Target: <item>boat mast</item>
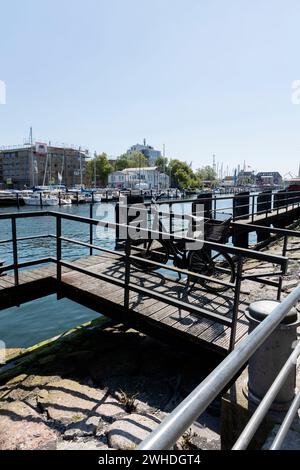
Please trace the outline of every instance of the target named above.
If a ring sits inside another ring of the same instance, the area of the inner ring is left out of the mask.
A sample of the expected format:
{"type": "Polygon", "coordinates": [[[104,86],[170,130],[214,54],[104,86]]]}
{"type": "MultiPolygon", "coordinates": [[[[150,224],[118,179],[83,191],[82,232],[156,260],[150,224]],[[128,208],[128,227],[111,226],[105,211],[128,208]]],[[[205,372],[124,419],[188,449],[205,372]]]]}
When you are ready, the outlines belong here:
{"type": "Polygon", "coordinates": [[[166,183],[166,169],[165,154],[165,144],[163,144],[163,165],[164,181],[164,188],[165,190],[167,186],[166,183]]]}
{"type": "Polygon", "coordinates": [[[94,186],[96,189],[96,178],[97,174],[96,173],[96,162],[97,164],[96,160],[97,154],[95,150],[94,155],[94,186]]]}
{"type": "Polygon", "coordinates": [[[31,169],[31,180],[32,186],[33,188],[35,184],[34,171],[34,165],[33,148],[33,140],[32,127],[30,127],[30,151],[31,169]]]}
{"type": "Polygon", "coordinates": [[[45,186],[46,178],[47,171],[48,165],[48,149],[46,155],[46,160],[44,173],[43,182],[43,186],[45,186]]]}
{"type": "Polygon", "coordinates": [[[82,189],[82,158],[81,151],[81,147],[79,147],[79,151],[80,163],[80,183],[82,189]]]}

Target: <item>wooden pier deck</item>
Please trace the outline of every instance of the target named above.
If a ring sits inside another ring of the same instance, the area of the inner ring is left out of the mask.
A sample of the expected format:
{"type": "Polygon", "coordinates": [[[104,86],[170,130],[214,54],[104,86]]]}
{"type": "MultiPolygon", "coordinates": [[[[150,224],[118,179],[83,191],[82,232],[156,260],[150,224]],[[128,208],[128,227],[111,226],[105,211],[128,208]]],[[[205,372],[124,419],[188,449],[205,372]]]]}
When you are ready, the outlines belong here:
{"type": "MultiPolygon", "coordinates": [[[[59,284],[56,279],[56,266],[50,265],[37,269],[28,269],[19,273],[20,280],[18,288],[14,286],[14,280],[12,276],[0,277],[0,309],[5,308],[55,293],[62,297],[66,297],[128,326],[166,341],[187,343],[191,345],[209,348],[222,355],[226,355],[229,349],[231,328],[203,317],[142,294],[133,292],[129,292],[129,309],[124,309],[124,287],[115,285],[110,282],[97,279],[67,268],[63,268],[62,279],[59,284]]],[[[116,255],[106,253],[101,255],[89,256],[73,261],[74,266],[83,267],[91,272],[103,274],[124,282],[125,274],[124,262],[116,255]]],[[[201,289],[194,289],[185,301],[203,308],[209,313],[218,313],[231,319],[233,309],[233,295],[230,290],[222,294],[213,294],[201,289]]],[[[144,287],[177,299],[184,285],[173,277],[156,273],[145,273],[133,269],[131,275],[131,282],[138,286],[144,287]]],[[[240,342],[247,332],[248,324],[244,314],[247,304],[241,297],[237,326],[236,343],[240,342]]]]}

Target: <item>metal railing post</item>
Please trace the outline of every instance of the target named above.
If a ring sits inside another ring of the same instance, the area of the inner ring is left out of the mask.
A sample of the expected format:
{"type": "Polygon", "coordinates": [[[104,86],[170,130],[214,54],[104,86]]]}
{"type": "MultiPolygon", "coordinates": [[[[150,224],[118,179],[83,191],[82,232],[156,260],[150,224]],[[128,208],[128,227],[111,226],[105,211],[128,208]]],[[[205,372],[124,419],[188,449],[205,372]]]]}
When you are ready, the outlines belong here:
{"type": "Polygon", "coordinates": [[[237,267],[236,280],[235,288],[234,303],[233,307],[232,324],[230,339],[229,351],[231,352],[234,349],[236,336],[236,332],[238,317],[238,310],[239,306],[240,294],[242,278],[243,260],[242,256],[239,256],[238,259],[237,267]]]}
{"type": "Polygon", "coordinates": [[[252,223],[254,222],[255,206],[255,195],[252,195],[252,212],[251,219],[252,223]]]}
{"type": "Polygon", "coordinates": [[[19,280],[18,261],[18,255],[17,236],[16,219],[13,215],[11,221],[12,224],[11,226],[12,232],[13,253],[14,273],[14,277],[15,285],[18,286],[19,284],[19,280]]]}
{"type": "MultiPolygon", "coordinates": [[[[131,249],[130,242],[129,238],[125,241],[125,271],[124,298],[124,307],[127,311],[129,308],[129,298],[130,290],[129,292],[130,274],[130,259],[131,249]]],[[[129,237],[128,233],[127,237],[129,237]]]]}
{"type": "Polygon", "coordinates": [[[61,228],[62,224],[61,223],[61,217],[57,215],[56,218],[56,244],[57,244],[56,248],[57,254],[56,252],[57,270],[57,282],[61,282],[62,269],[61,265],[62,251],[62,244],[61,237],[62,233],[61,228]]]}
{"type": "MultiPolygon", "coordinates": [[[[93,225],[94,224],[90,223],[90,245],[94,244],[93,243],[93,225]]],[[[90,219],[93,219],[93,201],[90,205],[90,219]]],[[[90,247],[90,256],[94,255],[93,254],[93,249],[94,248],[90,247]]]]}

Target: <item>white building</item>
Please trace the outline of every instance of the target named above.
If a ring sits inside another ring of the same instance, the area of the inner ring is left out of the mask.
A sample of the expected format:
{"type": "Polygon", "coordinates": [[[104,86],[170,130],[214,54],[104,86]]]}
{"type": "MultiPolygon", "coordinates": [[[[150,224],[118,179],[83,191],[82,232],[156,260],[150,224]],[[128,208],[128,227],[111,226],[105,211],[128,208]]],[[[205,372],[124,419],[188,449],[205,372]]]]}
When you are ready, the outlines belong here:
{"type": "Polygon", "coordinates": [[[121,171],[117,171],[113,172],[108,175],[108,183],[109,187],[115,188],[138,189],[163,189],[169,187],[169,175],[160,172],[158,167],[142,167],[140,168],[128,168],[121,171]]]}

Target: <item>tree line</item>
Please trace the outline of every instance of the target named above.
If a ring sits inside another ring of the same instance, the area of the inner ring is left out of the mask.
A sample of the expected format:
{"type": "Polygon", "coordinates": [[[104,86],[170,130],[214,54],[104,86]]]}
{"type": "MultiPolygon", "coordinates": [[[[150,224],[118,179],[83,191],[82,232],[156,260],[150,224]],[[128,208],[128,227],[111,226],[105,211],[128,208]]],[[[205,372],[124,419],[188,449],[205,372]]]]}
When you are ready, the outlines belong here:
{"type": "MultiPolygon", "coordinates": [[[[171,182],[171,187],[176,187],[180,189],[199,188],[203,187],[206,181],[213,183],[216,181],[216,175],[212,167],[208,165],[194,171],[188,163],[177,159],[168,159],[164,157],[158,157],[153,164],[158,167],[161,173],[165,172],[169,175],[171,182]]],[[[109,160],[106,153],[95,154],[93,159],[90,159],[87,163],[87,182],[90,186],[96,181],[96,186],[105,187],[107,184],[109,172],[125,170],[127,168],[140,168],[148,166],[148,159],[140,152],[136,151],[131,153],[122,155],[114,161],[109,160]]]]}

